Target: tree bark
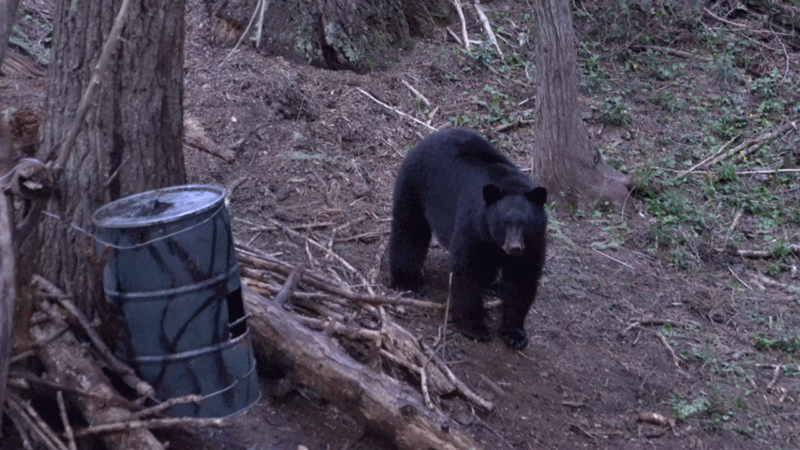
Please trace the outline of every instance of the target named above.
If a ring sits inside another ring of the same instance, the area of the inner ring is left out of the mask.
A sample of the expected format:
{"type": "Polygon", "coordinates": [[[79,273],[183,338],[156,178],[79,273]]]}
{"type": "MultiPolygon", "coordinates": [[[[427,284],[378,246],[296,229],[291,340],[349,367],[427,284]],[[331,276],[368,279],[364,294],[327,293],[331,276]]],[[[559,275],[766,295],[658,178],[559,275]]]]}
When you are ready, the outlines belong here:
{"type": "Polygon", "coordinates": [[[537,70],[536,141],[532,154],[533,170],[539,181],[554,195],[550,198],[562,198],[571,204],[591,208],[604,206],[607,201],[615,210],[624,207],[630,190],[631,178],[620,173],[604,162],[598,150],[593,146],[588,132],[581,118],[581,107],[577,93],[576,52],[574,32],[569,2],[558,0],[535,0],[536,33],[536,66],[537,70]]]}
{"type": "Polygon", "coordinates": [[[301,325],[277,304],[260,296],[244,285],[243,296],[250,318],[247,324],[253,332],[256,354],[269,355],[269,361],[280,361],[282,371],[289,373],[295,382],[309,388],[347,413],[353,416],[373,431],[388,437],[401,449],[430,449],[453,450],[477,448],[477,444],[454,427],[444,415],[437,411],[430,411],[423,404],[418,395],[392,378],[377,372],[354,360],[322,334],[310,330],[301,325]]]}
{"type": "MultiPolygon", "coordinates": [[[[0,180],[0,406],[5,401],[6,385],[7,381],[9,360],[13,343],[13,329],[14,305],[16,298],[16,267],[15,248],[13,238],[14,224],[12,203],[10,198],[3,190],[3,184],[0,180]]],[[[0,120],[0,177],[7,175],[13,166],[11,135],[10,131],[1,117],[0,120]]]]}
{"type": "MultiPolygon", "coordinates": [[[[385,68],[399,57],[400,50],[412,45],[412,37],[428,36],[433,32],[434,24],[450,23],[455,18],[455,11],[450,1],[434,0],[314,0],[310,1],[268,1],[263,25],[264,35],[259,43],[267,52],[279,54],[303,62],[330,69],[346,69],[361,72],[385,68]]],[[[245,29],[259,0],[207,0],[214,15],[232,24],[241,31],[245,29]]]]}
{"type": "MultiPolygon", "coordinates": [[[[97,260],[94,240],[70,228],[70,223],[92,231],[91,214],[96,208],[112,200],[146,190],[184,183],[185,175],[181,144],[183,116],[184,0],[134,0],[130,5],[121,38],[105,72],[101,76],[101,84],[68,160],[60,174],[56,199],[50,202],[48,209],[62,217],[62,222],[46,218],[39,227],[38,235],[28,240],[26,254],[34,255],[36,271],[66,289],[81,309],[91,315],[99,308],[102,295],[102,266],[91,262],[97,260]]],[[[41,155],[58,145],[73,120],[78,103],[100,55],[100,49],[109,32],[122,0],[102,0],[82,3],[76,8],[74,2],[59,1],[56,6],[53,44],[41,155]]]]}
{"type": "Polygon", "coordinates": [[[14,22],[19,1],[20,0],[0,0],[0,67],[2,67],[10,36],[14,22]]]}

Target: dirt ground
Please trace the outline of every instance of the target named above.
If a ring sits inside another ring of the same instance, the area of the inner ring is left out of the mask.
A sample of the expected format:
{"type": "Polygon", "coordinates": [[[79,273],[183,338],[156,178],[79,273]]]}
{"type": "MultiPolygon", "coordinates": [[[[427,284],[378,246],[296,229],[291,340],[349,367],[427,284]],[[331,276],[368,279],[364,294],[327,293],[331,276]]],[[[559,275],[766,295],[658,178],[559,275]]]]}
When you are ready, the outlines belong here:
{"type": "MultiPolygon", "coordinates": [[[[495,412],[481,412],[459,397],[440,399],[437,406],[485,449],[659,448],[720,449],[800,449],[800,367],[796,350],[800,320],[799,291],[764,282],[765,262],[714,252],[711,243],[690,239],[689,268],[681,268],[653,234],[654,219],[641,198],[630,198],[639,212],[626,217],[601,211],[578,211],[555,204],[551,209],[547,262],[541,288],[526,324],[531,343],[521,352],[509,350],[497,337],[498,310],[491,310],[493,342],[482,344],[465,340],[450,326],[445,358],[460,378],[496,404],[495,412]],[[663,426],[640,421],[640,413],[662,414],[673,424],[663,426]],[[764,346],[754,337],[789,338],[788,347],[764,346]]],[[[262,54],[246,45],[225,61],[232,45],[221,45],[207,10],[198,0],[188,0],[184,111],[198,121],[216,142],[237,152],[233,163],[189,149],[185,154],[189,182],[227,186],[242,179],[229,198],[236,238],[292,264],[302,263],[332,279],[357,287],[358,279],[324,254],[283,233],[249,231],[274,219],[286,225],[328,224],[302,231],[319,242],[332,242],[332,249],[370,280],[378,291],[388,292],[385,259],[394,178],[404,154],[431,130],[376,103],[363,92],[438,129],[459,123],[486,135],[523,168],[531,166],[527,155],[534,137],[532,124],[496,133],[482,117],[493,114],[493,98],[516,116],[531,114],[535,97],[534,74],[522,69],[513,74],[487,68],[460,52],[445,31],[419,43],[388,69],[363,75],[321,69],[262,54]],[[410,83],[432,103],[425,107],[402,82],[410,83]]],[[[234,419],[235,427],[199,432],[205,447],[223,449],[384,449],[390,444],[368,435],[344,412],[304,390],[273,397],[277,381],[264,380],[262,401],[234,419]]],[[[586,93],[586,124],[605,156],[620,159],[628,173],[665,153],[686,151],[671,123],[696,122],[704,116],[696,110],[665,111],[637,91],[639,72],[622,70],[624,63],[609,57],[603,60],[612,84],[625,91],[633,108],[632,121],[619,127],[601,122],[586,93]]],[[[422,340],[432,341],[443,321],[443,314],[407,308],[392,310],[394,317],[422,340]]],[[[35,106],[44,97],[42,79],[6,79],[2,105],[35,106]]],[[[675,58],[674,64],[684,64],[684,76],[663,84],[703,97],[723,88],[711,78],[701,82],[699,61],[675,58]],[[699,80],[689,88],[684,78],[699,80]]],[[[426,263],[428,300],[445,301],[448,255],[434,246],[426,263]]],[[[485,5],[491,17],[521,18],[528,11],[523,2],[497,1],[485,5]]],[[[783,261],[790,269],[772,275],[772,281],[797,287],[796,256],[783,261]]],[[[782,228],[788,242],[800,243],[800,229],[795,221],[782,228]]],[[[799,55],[789,49],[787,70],[797,79],[799,55]]],[[[578,29],[590,28],[591,15],[577,18],[578,29]]],[[[762,53],[762,66],[785,64],[762,53]]],[[[798,208],[798,192],[786,191],[791,205],[798,208]]],[[[730,225],[731,217],[723,216],[722,230],[730,225]]],[[[699,45],[699,57],[712,56],[699,45]]],[[[469,28],[478,36],[477,20],[469,28]]]]}

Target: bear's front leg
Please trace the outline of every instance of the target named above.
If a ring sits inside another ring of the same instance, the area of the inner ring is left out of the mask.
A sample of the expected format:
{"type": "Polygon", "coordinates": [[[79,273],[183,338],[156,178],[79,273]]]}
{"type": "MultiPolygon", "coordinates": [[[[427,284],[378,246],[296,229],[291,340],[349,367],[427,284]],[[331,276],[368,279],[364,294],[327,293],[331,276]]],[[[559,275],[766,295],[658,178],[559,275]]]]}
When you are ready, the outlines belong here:
{"type": "Polygon", "coordinates": [[[511,258],[517,260],[503,265],[501,285],[501,297],[503,301],[503,316],[500,331],[501,338],[511,348],[521,350],[528,345],[528,337],[524,327],[526,317],[535,298],[543,262],[526,258],[511,258]]]}
{"type": "Polygon", "coordinates": [[[465,337],[486,343],[492,339],[485,321],[486,312],[483,303],[483,295],[497,274],[497,267],[492,265],[486,254],[482,254],[474,248],[469,252],[467,248],[455,246],[451,254],[452,282],[450,288],[450,300],[456,322],[465,337]]]}

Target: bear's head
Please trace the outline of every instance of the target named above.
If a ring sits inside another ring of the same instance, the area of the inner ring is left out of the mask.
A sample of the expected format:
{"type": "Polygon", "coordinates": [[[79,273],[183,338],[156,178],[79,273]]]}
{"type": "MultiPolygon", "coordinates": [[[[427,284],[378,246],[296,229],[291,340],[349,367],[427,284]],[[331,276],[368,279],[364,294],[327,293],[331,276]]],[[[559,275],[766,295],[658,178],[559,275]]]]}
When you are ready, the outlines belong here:
{"type": "Polygon", "coordinates": [[[499,187],[493,184],[487,184],[483,189],[486,225],[493,241],[509,256],[520,256],[524,254],[526,249],[526,238],[546,231],[547,217],[544,207],[547,199],[547,190],[542,187],[536,187],[522,194],[512,193],[506,193],[499,187]]]}

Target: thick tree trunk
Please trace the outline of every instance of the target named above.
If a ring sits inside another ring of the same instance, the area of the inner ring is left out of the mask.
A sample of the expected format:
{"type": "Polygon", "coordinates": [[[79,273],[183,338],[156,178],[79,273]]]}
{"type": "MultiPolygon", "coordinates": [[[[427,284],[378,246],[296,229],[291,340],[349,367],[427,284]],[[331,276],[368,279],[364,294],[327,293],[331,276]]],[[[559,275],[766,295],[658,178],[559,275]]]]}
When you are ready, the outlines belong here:
{"type": "MultiPolygon", "coordinates": [[[[80,308],[91,314],[102,297],[101,287],[102,267],[91,262],[97,260],[94,241],[66,225],[73,224],[92,231],[91,213],[109,201],[145,190],[184,183],[185,175],[181,143],[182,133],[184,0],[133,0],[129,8],[121,38],[101,79],[101,84],[68,160],[61,174],[57,199],[49,203],[48,210],[62,216],[64,220],[45,219],[40,226],[38,235],[29,240],[26,254],[37,255],[36,270],[47,278],[66,288],[80,308]]],[[[41,155],[60,143],[72,121],[80,98],[88,83],[121,2],[117,0],[83,2],[78,6],[73,2],[62,0],[56,6],[52,55],[41,155]]]]}
{"type": "Polygon", "coordinates": [[[576,54],[575,39],[569,2],[558,0],[536,0],[535,5],[536,28],[537,105],[536,118],[536,147],[532,156],[534,173],[538,179],[550,192],[572,204],[590,207],[602,206],[607,202],[616,209],[622,208],[628,196],[631,180],[605,163],[596,148],[592,145],[588,131],[581,119],[581,108],[577,93],[576,54]]]}
{"type": "MultiPolygon", "coordinates": [[[[359,72],[384,68],[399,57],[399,50],[412,44],[412,37],[426,36],[432,34],[434,22],[441,24],[451,22],[456,15],[452,2],[439,0],[311,0],[307,1],[267,1],[267,9],[264,15],[263,36],[259,44],[267,51],[321,67],[333,69],[347,69],[359,72]]],[[[215,16],[231,24],[240,31],[245,30],[259,0],[206,0],[215,16]]],[[[255,34],[251,31],[248,38],[255,34]]]]}
{"type": "Polygon", "coordinates": [[[2,67],[2,63],[5,55],[17,10],[19,0],[0,0],[0,67],[2,67]]]}

